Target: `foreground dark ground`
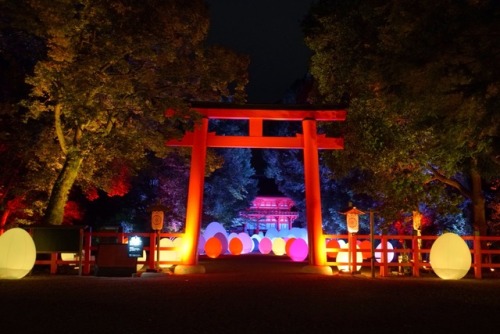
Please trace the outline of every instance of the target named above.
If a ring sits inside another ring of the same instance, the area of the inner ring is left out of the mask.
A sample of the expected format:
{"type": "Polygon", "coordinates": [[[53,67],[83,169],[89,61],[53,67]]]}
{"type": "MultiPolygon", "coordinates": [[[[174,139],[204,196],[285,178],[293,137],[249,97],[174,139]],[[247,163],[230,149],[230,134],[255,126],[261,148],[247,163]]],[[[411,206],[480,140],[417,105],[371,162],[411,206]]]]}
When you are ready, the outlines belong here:
{"type": "Polygon", "coordinates": [[[233,333],[437,333],[498,332],[500,328],[500,279],[487,279],[477,280],[469,276],[457,281],[445,281],[430,273],[420,278],[404,277],[372,278],[369,272],[358,275],[338,274],[327,276],[301,273],[304,263],[293,263],[281,258],[265,256],[241,256],[216,259],[201,259],[200,263],[206,266],[206,274],[180,276],[176,275],[151,278],[107,277],[64,275],[32,274],[20,280],[0,280],[0,333],[233,333]]]}

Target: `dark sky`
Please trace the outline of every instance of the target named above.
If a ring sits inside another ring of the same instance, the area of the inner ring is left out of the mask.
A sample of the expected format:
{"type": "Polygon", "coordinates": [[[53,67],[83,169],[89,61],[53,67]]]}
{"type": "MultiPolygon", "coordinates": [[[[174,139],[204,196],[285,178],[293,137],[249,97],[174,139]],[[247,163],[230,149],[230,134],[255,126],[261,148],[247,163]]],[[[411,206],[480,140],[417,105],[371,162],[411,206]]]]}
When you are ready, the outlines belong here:
{"type": "Polygon", "coordinates": [[[300,23],[310,6],[316,0],[206,0],[210,7],[211,23],[208,39],[208,43],[221,45],[250,56],[250,65],[249,69],[250,81],[247,87],[248,103],[275,103],[279,101],[288,87],[296,80],[301,78],[306,74],[309,62],[310,52],[304,43],[300,23]]]}

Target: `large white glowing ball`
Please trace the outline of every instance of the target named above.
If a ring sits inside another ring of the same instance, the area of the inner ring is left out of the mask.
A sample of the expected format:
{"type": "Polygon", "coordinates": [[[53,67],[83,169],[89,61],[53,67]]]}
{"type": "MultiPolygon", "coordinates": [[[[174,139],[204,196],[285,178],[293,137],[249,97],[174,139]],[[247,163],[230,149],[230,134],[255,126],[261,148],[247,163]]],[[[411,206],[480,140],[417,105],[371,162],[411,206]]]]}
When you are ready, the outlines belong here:
{"type": "MultiPolygon", "coordinates": [[[[390,251],[394,249],[391,243],[389,242],[386,243],[387,258],[387,262],[389,263],[393,261],[394,257],[394,252],[392,251],[390,251]]],[[[374,252],[375,260],[379,263],[383,263],[383,252],[381,251],[377,252],[374,252]]],[[[379,243],[377,247],[374,249],[378,250],[381,250],[383,245],[382,243],[379,243]]]]}
{"type": "Polygon", "coordinates": [[[173,251],[174,260],[175,259],[176,261],[180,261],[183,247],[183,239],[182,237],[178,237],[173,240],[174,247],[177,249],[173,251]]]}
{"type": "Polygon", "coordinates": [[[337,240],[341,248],[346,246],[346,244],[347,244],[345,240],[341,239],[339,239],[337,240]]]}
{"type": "MultiPolygon", "coordinates": [[[[341,263],[343,263],[337,265],[339,271],[348,272],[349,272],[349,255],[350,255],[349,251],[343,251],[339,251],[336,258],[336,262],[341,263]]],[[[356,271],[362,270],[361,269],[361,264],[358,264],[363,261],[363,257],[362,252],[358,251],[356,251],[356,255],[355,256],[357,265],[356,267],[356,271]]],[[[341,247],[344,250],[348,250],[349,248],[349,244],[347,243],[341,247]]],[[[359,249],[359,246],[356,246],[357,249],[359,249]]],[[[351,268],[353,267],[351,264],[351,268]]]]}
{"type": "Polygon", "coordinates": [[[205,253],[208,257],[212,258],[216,258],[221,255],[222,249],[222,245],[219,239],[215,237],[211,237],[206,241],[205,246],[205,253]]]}
{"type": "Polygon", "coordinates": [[[435,240],[430,251],[430,263],[432,268],[436,275],[443,279],[454,280],[463,278],[471,268],[471,253],[469,248],[465,241],[458,235],[454,233],[444,233],[435,240]]]}
{"type": "Polygon", "coordinates": [[[23,229],[19,228],[13,228],[6,231],[4,234],[0,235],[0,279],[20,279],[27,275],[33,269],[36,259],[36,248],[33,240],[30,234],[23,229]]]}
{"type": "Polygon", "coordinates": [[[280,256],[284,255],[286,251],[285,249],[286,247],[286,243],[284,239],[282,238],[277,237],[277,238],[272,239],[272,250],[275,255],[280,256]]]}
{"type": "Polygon", "coordinates": [[[228,246],[230,254],[234,255],[238,255],[242,254],[243,250],[243,243],[238,237],[234,237],[229,240],[229,246],[228,246]]]}
{"type": "Polygon", "coordinates": [[[217,232],[213,237],[217,238],[220,241],[222,249],[221,254],[224,254],[228,252],[228,241],[226,235],[220,232],[217,232]]]}
{"type": "Polygon", "coordinates": [[[272,240],[266,237],[265,237],[261,239],[259,243],[259,251],[263,254],[268,254],[271,252],[272,248],[272,240]]]}
{"type": "Polygon", "coordinates": [[[287,255],[295,262],[301,262],[305,260],[307,258],[309,249],[308,250],[308,245],[304,239],[300,238],[294,238],[290,246],[287,251],[287,255]]]}
{"type": "Polygon", "coordinates": [[[221,233],[225,236],[226,240],[228,236],[227,232],[223,226],[223,225],[217,222],[211,222],[206,228],[203,234],[203,235],[206,241],[207,240],[211,237],[215,236],[216,233],[221,233]]]}

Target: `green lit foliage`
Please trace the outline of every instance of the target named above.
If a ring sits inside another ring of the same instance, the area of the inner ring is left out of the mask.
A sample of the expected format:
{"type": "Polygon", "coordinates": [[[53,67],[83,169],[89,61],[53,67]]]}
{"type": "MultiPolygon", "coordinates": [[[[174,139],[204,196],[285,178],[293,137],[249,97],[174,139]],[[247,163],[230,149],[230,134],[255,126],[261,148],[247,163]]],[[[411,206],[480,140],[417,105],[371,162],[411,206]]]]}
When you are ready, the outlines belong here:
{"type": "Polygon", "coordinates": [[[245,98],[243,89],[247,81],[246,69],[249,60],[221,48],[205,48],[204,41],[209,24],[206,5],[201,1],[162,1],[92,0],[82,1],[60,0],[18,1],[27,10],[13,15],[18,23],[34,18],[26,29],[43,40],[47,48],[46,57],[36,63],[33,74],[25,80],[32,86],[30,97],[23,102],[28,111],[27,119],[50,121],[47,127],[50,144],[40,143],[45,149],[39,151],[41,166],[54,165],[57,175],[55,181],[48,180],[52,186],[45,217],[45,223],[62,224],[64,206],[74,183],[86,191],[98,188],[114,194],[124,194],[126,181],[117,180],[117,174],[132,177],[143,167],[149,151],[162,158],[168,152],[163,142],[168,138],[179,137],[197,121],[197,115],[189,109],[188,102],[195,99],[216,101],[230,97],[240,102],[245,98]],[[164,112],[169,109],[176,110],[175,116],[166,118],[164,112]]]}
{"type": "Polygon", "coordinates": [[[356,190],[369,193],[380,202],[380,209],[387,218],[396,219],[401,213],[416,209],[418,203],[438,207],[442,210],[456,209],[459,200],[465,198],[471,203],[471,222],[476,230],[486,234],[485,201],[482,184],[499,174],[498,145],[499,135],[500,57],[500,4],[496,1],[430,1],[361,1],[325,0],[317,3],[304,25],[307,44],[313,51],[311,70],[319,89],[320,101],[347,105],[349,111],[345,135],[346,150],[330,154],[330,164],[338,177],[346,174],[355,167],[366,177],[356,190]]]}

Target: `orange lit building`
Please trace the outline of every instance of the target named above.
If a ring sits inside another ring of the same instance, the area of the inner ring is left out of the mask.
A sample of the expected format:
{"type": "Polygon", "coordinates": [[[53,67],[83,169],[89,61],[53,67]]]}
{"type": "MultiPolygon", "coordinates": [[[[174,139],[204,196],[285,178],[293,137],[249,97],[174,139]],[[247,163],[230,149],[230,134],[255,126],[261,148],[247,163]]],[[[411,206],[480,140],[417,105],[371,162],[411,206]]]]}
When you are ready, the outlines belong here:
{"type": "Polygon", "coordinates": [[[249,233],[255,233],[264,232],[273,227],[278,230],[290,230],[294,221],[298,218],[298,212],[294,210],[295,202],[289,198],[277,196],[258,196],[253,201],[251,207],[240,213],[240,217],[245,219],[244,231],[249,231],[249,233]]]}

